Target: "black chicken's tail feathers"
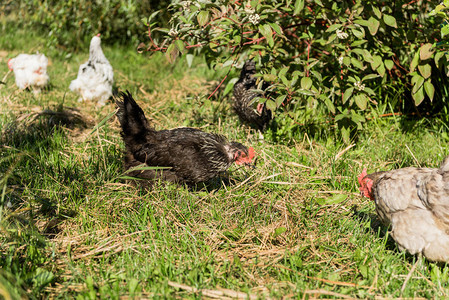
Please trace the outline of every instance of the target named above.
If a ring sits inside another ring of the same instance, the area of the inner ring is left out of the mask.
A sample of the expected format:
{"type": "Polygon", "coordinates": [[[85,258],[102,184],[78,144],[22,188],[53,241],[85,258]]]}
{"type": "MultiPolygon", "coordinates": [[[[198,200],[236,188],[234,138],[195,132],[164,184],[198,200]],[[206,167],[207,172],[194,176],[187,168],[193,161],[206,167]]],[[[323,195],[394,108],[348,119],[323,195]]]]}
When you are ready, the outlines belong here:
{"type": "Polygon", "coordinates": [[[138,136],[142,137],[149,132],[155,131],[149,124],[148,120],[147,120],[143,111],[132,97],[131,93],[127,89],[126,93],[121,91],[118,95],[120,97],[115,96],[116,105],[118,106],[118,110],[116,114],[121,125],[124,137],[132,138],[138,136]],[[123,99],[124,100],[120,101],[119,97],[123,99]]]}

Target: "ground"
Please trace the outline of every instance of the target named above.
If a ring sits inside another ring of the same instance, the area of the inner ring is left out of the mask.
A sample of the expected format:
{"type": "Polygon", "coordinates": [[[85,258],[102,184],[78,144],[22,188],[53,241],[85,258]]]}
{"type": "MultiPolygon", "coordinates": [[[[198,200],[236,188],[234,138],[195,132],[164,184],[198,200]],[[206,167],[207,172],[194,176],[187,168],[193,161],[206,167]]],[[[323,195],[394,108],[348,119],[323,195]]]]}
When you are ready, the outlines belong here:
{"type": "Polygon", "coordinates": [[[384,170],[406,166],[437,166],[448,152],[446,126],[433,121],[403,119],[397,116],[373,119],[350,146],[337,139],[332,133],[316,137],[303,130],[290,139],[269,130],[262,141],[256,132],[242,125],[232,111],[228,97],[207,98],[222,78],[198,59],[190,69],[183,60],[170,65],[163,55],[146,56],[128,48],[104,44],[104,51],[114,68],[115,86],[123,90],[129,89],[157,129],[190,126],[221,134],[255,148],[257,154],[256,169],[247,169],[233,166],[224,181],[217,181],[214,189],[194,189],[160,182],[151,191],[142,191],[127,183],[122,164],[123,145],[114,113],[116,108],[112,101],[102,108],[91,102],[78,103],[77,96],[68,90],[69,82],[76,77],[79,64],[88,59],[87,51],[67,57],[43,46],[39,37],[24,36],[28,41],[11,42],[11,37],[3,36],[0,45],[0,77],[5,84],[0,86],[0,168],[1,208],[0,215],[2,268],[0,272],[0,294],[6,297],[79,298],[152,298],[157,297],[180,298],[338,298],[447,297],[449,293],[448,266],[431,264],[423,258],[412,271],[417,258],[400,252],[376,217],[373,203],[358,194],[357,176],[365,166],[369,171],[384,170]],[[37,50],[49,55],[51,87],[38,95],[15,88],[13,73],[9,73],[5,61],[21,52],[33,53],[37,50]]]}

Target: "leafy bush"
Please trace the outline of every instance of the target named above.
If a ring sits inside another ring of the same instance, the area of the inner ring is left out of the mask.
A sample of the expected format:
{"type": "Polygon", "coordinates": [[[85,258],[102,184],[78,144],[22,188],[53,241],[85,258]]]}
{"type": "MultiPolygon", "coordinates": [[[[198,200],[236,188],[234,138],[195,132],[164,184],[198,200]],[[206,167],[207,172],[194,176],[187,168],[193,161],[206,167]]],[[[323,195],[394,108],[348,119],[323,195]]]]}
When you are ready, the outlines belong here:
{"type": "MultiPolygon", "coordinates": [[[[104,40],[110,43],[118,43],[127,44],[131,42],[136,44],[145,28],[140,19],[157,9],[165,8],[170,1],[143,0],[137,1],[115,0],[102,1],[90,0],[73,0],[65,1],[43,0],[25,0],[23,1],[9,1],[0,6],[9,15],[17,14],[14,20],[18,26],[37,28],[48,36],[48,46],[55,46],[68,52],[79,49],[84,43],[89,41],[94,34],[101,33],[104,40]]],[[[163,14],[158,21],[163,22],[163,14]]]]}
{"type": "MultiPolygon", "coordinates": [[[[260,100],[279,115],[289,116],[293,127],[323,123],[333,124],[346,143],[351,140],[351,132],[355,133],[369,119],[377,116],[377,112],[390,106],[395,111],[421,113],[416,107],[420,105],[426,111],[431,109],[430,102],[435,102],[436,94],[432,74],[437,74],[435,66],[446,65],[448,60],[441,52],[435,54],[432,43],[439,38],[440,20],[427,14],[437,3],[397,1],[392,5],[386,2],[357,0],[340,2],[316,0],[234,1],[226,0],[206,1],[172,1],[172,15],[169,28],[156,27],[151,16],[147,20],[149,40],[148,51],[164,51],[168,59],[173,60],[179,55],[185,54],[190,62],[193,55],[204,54],[210,66],[238,76],[232,69],[248,58],[255,58],[261,67],[259,76],[271,84],[269,96],[260,100]],[[425,99],[429,99],[427,106],[421,104],[425,99]],[[154,36],[155,32],[163,33],[161,37],[154,36]]],[[[230,92],[235,79],[228,79],[225,93],[230,92]]],[[[437,101],[444,101],[440,93],[437,101]]]]}

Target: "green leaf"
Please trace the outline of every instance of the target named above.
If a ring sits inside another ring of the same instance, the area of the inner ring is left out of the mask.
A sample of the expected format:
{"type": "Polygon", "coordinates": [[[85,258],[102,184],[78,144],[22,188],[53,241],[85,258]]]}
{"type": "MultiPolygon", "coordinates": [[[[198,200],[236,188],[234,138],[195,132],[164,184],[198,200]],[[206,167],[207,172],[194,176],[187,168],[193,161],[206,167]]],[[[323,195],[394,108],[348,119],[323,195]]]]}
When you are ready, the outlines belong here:
{"type": "Polygon", "coordinates": [[[373,63],[371,63],[371,67],[373,70],[374,72],[382,63],[382,57],[378,55],[374,55],[376,56],[373,56],[373,63]]]}
{"type": "Polygon", "coordinates": [[[358,114],[355,110],[351,110],[351,120],[357,124],[357,125],[361,125],[361,123],[366,121],[366,120],[362,115],[358,114]]]}
{"type": "Polygon", "coordinates": [[[388,70],[391,70],[394,66],[394,62],[392,60],[388,59],[387,58],[384,62],[385,66],[388,70]]]}
{"type": "Polygon", "coordinates": [[[397,25],[396,20],[393,16],[385,14],[383,15],[383,19],[385,23],[385,24],[391,27],[397,28],[397,25]]]}
{"type": "Polygon", "coordinates": [[[351,43],[351,47],[357,47],[366,43],[368,41],[364,39],[360,39],[362,40],[357,40],[351,43]]]}
{"type": "Polygon", "coordinates": [[[309,90],[313,83],[310,77],[303,77],[301,80],[301,88],[306,89],[304,90],[309,90]]]}
{"type": "Polygon", "coordinates": [[[447,35],[449,34],[449,25],[444,25],[441,30],[441,37],[443,38],[447,35]]]}
{"type": "Polygon", "coordinates": [[[430,77],[431,73],[431,68],[430,64],[425,64],[423,65],[418,65],[418,69],[422,76],[426,79],[430,77]]]}
{"type": "Polygon", "coordinates": [[[238,80],[238,78],[234,78],[232,79],[227,83],[225,88],[223,92],[223,96],[226,96],[229,92],[233,90],[235,84],[238,80]]]}
{"type": "Polygon", "coordinates": [[[274,233],[273,238],[275,238],[281,235],[287,231],[286,227],[279,227],[275,229],[274,233]]]}
{"type": "Polygon", "coordinates": [[[335,34],[331,34],[328,39],[326,43],[329,44],[331,43],[336,39],[337,35],[335,34]]]}
{"type": "Polygon", "coordinates": [[[209,17],[209,11],[208,11],[202,10],[204,11],[200,11],[197,17],[198,24],[201,26],[203,26],[208,23],[209,17]]]}
{"type": "Polygon", "coordinates": [[[367,27],[369,26],[369,22],[367,20],[359,19],[358,19],[353,21],[355,22],[353,23],[357,24],[367,27]]]}
{"type": "Polygon", "coordinates": [[[363,91],[372,96],[375,96],[376,95],[374,91],[370,88],[369,87],[365,87],[363,91]]]}
{"type": "Polygon", "coordinates": [[[278,77],[276,75],[272,74],[263,74],[263,77],[264,81],[269,82],[274,82],[276,81],[278,77]]]}
{"type": "Polygon", "coordinates": [[[183,52],[185,49],[184,42],[182,40],[178,39],[179,40],[175,40],[175,42],[174,42],[176,46],[180,53],[184,53],[183,52]]]}
{"type": "Polygon", "coordinates": [[[364,69],[363,63],[358,60],[357,59],[352,57],[351,60],[351,64],[356,67],[362,70],[364,69]]]}
{"type": "Polygon", "coordinates": [[[385,70],[386,72],[385,67],[383,63],[375,70],[377,71],[379,75],[383,77],[385,74],[385,70]]]}
{"type": "Polygon", "coordinates": [[[317,199],[317,203],[321,205],[328,205],[337,204],[342,202],[348,198],[348,195],[342,194],[336,194],[328,198],[319,198],[317,199]]]}
{"type": "Polygon", "coordinates": [[[444,52],[437,52],[434,57],[435,64],[438,68],[439,66],[439,60],[442,59],[440,58],[444,56],[444,52]]]}
{"type": "Polygon", "coordinates": [[[327,32],[332,32],[342,27],[342,24],[334,24],[330,26],[329,26],[326,31],[327,32]]]}
{"type": "Polygon", "coordinates": [[[365,94],[358,94],[354,96],[354,99],[356,104],[361,110],[365,110],[367,107],[368,100],[365,94]]]}
{"type": "Polygon", "coordinates": [[[264,36],[271,47],[275,46],[274,45],[274,41],[272,35],[272,30],[270,25],[269,24],[265,24],[263,25],[259,25],[259,32],[264,36]]]}
{"type": "Polygon", "coordinates": [[[301,95],[314,96],[315,94],[315,92],[311,90],[307,90],[302,89],[298,90],[298,93],[303,94],[301,95]]]}
{"type": "Polygon", "coordinates": [[[331,113],[334,114],[336,113],[335,107],[334,105],[329,98],[326,97],[325,102],[324,100],[325,104],[331,113]]]}
{"type": "Polygon", "coordinates": [[[430,78],[424,82],[424,87],[425,91],[431,102],[432,102],[434,97],[435,89],[432,83],[431,82],[430,78]]]}
{"type": "Polygon", "coordinates": [[[281,28],[278,24],[274,23],[269,23],[269,24],[271,27],[278,35],[283,36],[283,33],[281,28]]]}
{"type": "Polygon", "coordinates": [[[364,49],[356,48],[354,49],[352,49],[351,52],[354,53],[355,53],[363,57],[365,55],[365,51],[364,49]]]}
{"type": "Polygon", "coordinates": [[[380,19],[382,17],[382,13],[381,12],[376,6],[372,6],[373,11],[377,18],[380,19]]]}
{"type": "Polygon", "coordinates": [[[351,88],[346,89],[343,95],[343,98],[342,101],[344,105],[351,96],[352,96],[354,89],[354,87],[349,87],[351,88]]]}
{"type": "Polygon", "coordinates": [[[433,55],[434,51],[431,50],[433,44],[427,43],[420,47],[420,59],[423,60],[429,59],[433,55]]]}
{"type": "Polygon", "coordinates": [[[365,37],[365,35],[364,31],[354,30],[356,29],[351,29],[351,30],[354,35],[355,36],[359,39],[361,39],[365,37]]]}
{"type": "Polygon", "coordinates": [[[287,95],[281,95],[277,97],[275,103],[276,101],[276,107],[280,107],[284,101],[287,95]]]}
{"type": "Polygon", "coordinates": [[[39,268],[36,269],[34,276],[32,279],[33,283],[36,287],[42,288],[52,282],[55,277],[53,273],[44,269],[39,267],[39,268]]]}
{"type": "Polygon", "coordinates": [[[412,85],[414,80],[415,82],[413,86],[412,91],[413,94],[417,93],[418,89],[420,89],[423,84],[425,79],[421,76],[417,75],[416,77],[415,75],[413,79],[412,77],[412,85]]]}
{"type": "Polygon", "coordinates": [[[193,66],[192,65],[193,59],[194,59],[194,55],[192,54],[186,54],[186,58],[188,66],[189,67],[193,66]]]}
{"type": "Polygon", "coordinates": [[[377,78],[380,76],[377,74],[369,74],[365,76],[364,76],[361,81],[364,81],[377,78]]]}
{"type": "Polygon", "coordinates": [[[275,102],[273,100],[269,99],[266,101],[266,105],[269,110],[275,111],[277,107],[275,102]]]}
{"type": "Polygon", "coordinates": [[[304,6],[304,0],[296,0],[295,2],[294,11],[293,15],[297,15],[303,10],[304,6]]]}
{"type": "Polygon", "coordinates": [[[414,99],[416,107],[417,106],[419,106],[422,102],[424,99],[424,89],[421,85],[421,88],[418,89],[417,92],[412,94],[412,98],[414,99]]]}
{"type": "Polygon", "coordinates": [[[285,67],[283,68],[279,71],[278,76],[285,76],[285,75],[289,69],[289,67],[285,67]]]}
{"type": "Polygon", "coordinates": [[[372,63],[374,61],[373,57],[369,51],[365,49],[364,48],[363,59],[367,62],[372,63]]]}
{"type": "Polygon", "coordinates": [[[417,50],[419,51],[415,52],[414,56],[410,65],[410,73],[414,71],[417,66],[419,62],[419,58],[420,54],[418,53],[421,51],[417,50]]]}
{"type": "Polygon", "coordinates": [[[283,84],[288,87],[289,85],[290,87],[290,82],[286,77],[281,75],[282,76],[278,76],[278,78],[280,78],[283,84]]]}
{"type": "Polygon", "coordinates": [[[346,143],[344,144],[349,144],[350,140],[350,130],[348,128],[344,127],[341,128],[341,133],[343,140],[346,143]]]}
{"type": "Polygon", "coordinates": [[[165,54],[166,57],[169,62],[171,63],[175,61],[178,55],[178,50],[175,45],[175,43],[173,43],[169,45],[165,54]]]}
{"type": "Polygon", "coordinates": [[[159,10],[158,10],[154,12],[148,17],[148,23],[152,23],[151,22],[156,15],[161,11],[159,10]]]}
{"type": "Polygon", "coordinates": [[[368,28],[371,34],[372,35],[374,36],[377,32],[380,24],[379,20],[375,19],[374,17],[370,17],[370,19],[368,21],[368,28]]]}

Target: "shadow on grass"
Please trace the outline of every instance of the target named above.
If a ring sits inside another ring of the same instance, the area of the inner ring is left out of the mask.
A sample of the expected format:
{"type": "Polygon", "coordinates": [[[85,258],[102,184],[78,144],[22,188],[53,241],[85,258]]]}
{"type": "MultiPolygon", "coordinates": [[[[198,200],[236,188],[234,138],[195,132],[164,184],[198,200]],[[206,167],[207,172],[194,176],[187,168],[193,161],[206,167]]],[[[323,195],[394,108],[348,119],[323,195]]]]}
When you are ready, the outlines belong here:
{"type": "Polygon", "coordinates": [[[234,178],[227,172],[217,177],[205,182],[195,184],[177,183],[166,180],[159,178],[154,179],[140,178],[136,176],[126,177],[126,182],[129,183],[137,188],[142,190],[143,192],[156,189],[161,186],[168,184],[172,184],[180,188],[185,188],[191,192],[208,192],[206,193],[217,191],[225,187],[230,187],[238,184],[245,181],[234,178]]]}
{"type": "Polygon", "coordinates": [[[52,138],[55,131],[63,127],[71,129],[76,127],[81,128],[87,128],[92,126],[93,122],[82,115],[78,109],[69,107],[64,107],[61,105],[53,109],[48,109],[38,112],[34,112],[23,114],[19,116],[2,130],[0,142],[4,145],[21,149],[32,150],[45,144],[51,144],[45,141],[52,138]]]}
{"type": "Polygon", "coordinates": [[[51,109],[19,115],[14,121],[10,123],[1,131],[0,142],[0,173],[4,178],[3,183],[7,187],[2,204],[10,211],[8,215],[23,225],[37,226],[40,233],[50,237],[56,235],[59,231],[59,224],[68,218],[75,216],[75,212],[70,209],[61,207],[56,199],[48,199],[48,192],[42,182],[46,176],[51,178],[68,187],[70,191],[66,190],[58,196],[62,199],[79,193],[83,190],[74,183],[82,183],[84,174],[76,168],[59,163],[53,164],[49,162],[49,154],[52,149],[56,149],[66,142],[61,128],[86,128],[92,126],[92,122],[87,119],[76,109],[59,105],[55,109],[51,109]]]}
{"type": "Polygon", "coordinates": [[[385,238],[385,236],[389,236],[387,238],[386,249],[393,251],[399,251],[395,242],[393,238],[388,234],[389,226],[385,226],[381,221],[376,214],[372,213],[368,213],[361,211],[357,211],[357,207],[353,207],[353,219],[357,219],[361,222],[366,221],[370,221],[370,227],[366,229],[366,232],[372,235],[377,235],[381,238],[385,238]]]}

